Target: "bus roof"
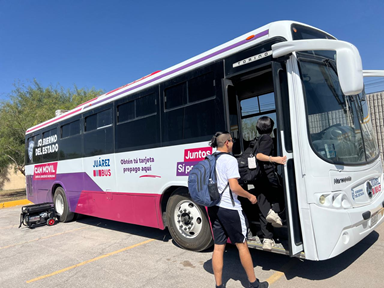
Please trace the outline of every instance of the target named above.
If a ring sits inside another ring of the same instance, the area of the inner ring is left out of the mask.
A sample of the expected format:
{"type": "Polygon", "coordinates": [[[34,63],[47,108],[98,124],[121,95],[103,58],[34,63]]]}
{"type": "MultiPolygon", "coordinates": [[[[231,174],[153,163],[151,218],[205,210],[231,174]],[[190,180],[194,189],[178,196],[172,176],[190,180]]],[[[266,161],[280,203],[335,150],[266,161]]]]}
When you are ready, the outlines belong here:
{"type": "Polygon", "coordinates": [[[298,24],[316,29],[321,31],[320,29],[295,21],[276,21],[268,24],[247,33],[212,49],[162,71],[156,71],[139,79],[90,100],[63,114],[27,129],[26,134],[28,134],[58,122],[58,121],[66,119],[95,107],[99,106],[139,91],[183,73],[204,65],[213,61],[220,59],[273,37],[280,36],[291,41],[290,26],[293,24],[298,24]]]}

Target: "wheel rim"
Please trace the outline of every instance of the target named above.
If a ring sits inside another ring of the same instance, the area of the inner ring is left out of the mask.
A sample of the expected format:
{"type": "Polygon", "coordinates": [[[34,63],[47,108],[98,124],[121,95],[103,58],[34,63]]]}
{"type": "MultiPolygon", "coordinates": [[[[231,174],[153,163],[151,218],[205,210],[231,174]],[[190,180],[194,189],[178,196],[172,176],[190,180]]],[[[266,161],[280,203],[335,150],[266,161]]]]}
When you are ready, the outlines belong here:
{"type": "Polygon", "coordinates": [[[64,210],[64,200],[61,194],[58,194],[55,201],[55,208],[58,215],[61,216],[63,214],[64,210]]]}
{"type": "Polygon", "coordinates": [[[185,237],[190,238],[194,238],[198,236],[202,229],[203,222],[203,216],[199,208],[192,201],[188,200],[183,200],[178,203],[175,210],[174,214],[174,218],[175,224],[179,232],[185,237]]]}

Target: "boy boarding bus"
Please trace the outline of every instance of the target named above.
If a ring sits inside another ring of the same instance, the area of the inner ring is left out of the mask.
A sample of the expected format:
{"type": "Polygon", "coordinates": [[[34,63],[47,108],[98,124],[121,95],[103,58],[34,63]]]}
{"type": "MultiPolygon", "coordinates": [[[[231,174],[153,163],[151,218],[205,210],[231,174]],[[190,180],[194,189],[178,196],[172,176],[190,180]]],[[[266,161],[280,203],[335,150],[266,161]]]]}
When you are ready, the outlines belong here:
{"type": "MultiPolygon", "coordinates": [[[[261,116],[269,116],[278,125],[272,134],[278,155],[287,157],[287,162],[278,172],[283,180],[285,204],[283,227],[275,229],[280,241],[271,251],[312,260],[324,260],[334,257],[356,244],[383,222],[384,203],[382,163],[367,109],[362,109],[363,75],[360,53],[352,44],[338,40],[328,33],[307,25],[291,21],[280,21],[271,23],[165,70],[156,72],[89,101],[59,116],[26,130],[26,168],[27,198],[34,203],[53,201],[62,222],[71,221],[76,214],[81,214],[162,229],[168,228],[174,240],[183,248],[200,251],[212,246],[212,236],[206,209],[195,204],[188,196],[188,175],[194,164],[214,152],[207,143],[216,131],[229,131],[236,142],[233,148],[234,157],[239,157],[257,135],[255,124],[261,116]]],[[[257,208],[244,206],[252,234],[257,236],[259,227],[257,208]]],[[[261,249],[260,239],[248,241],[249,247],[261,249]]]]}

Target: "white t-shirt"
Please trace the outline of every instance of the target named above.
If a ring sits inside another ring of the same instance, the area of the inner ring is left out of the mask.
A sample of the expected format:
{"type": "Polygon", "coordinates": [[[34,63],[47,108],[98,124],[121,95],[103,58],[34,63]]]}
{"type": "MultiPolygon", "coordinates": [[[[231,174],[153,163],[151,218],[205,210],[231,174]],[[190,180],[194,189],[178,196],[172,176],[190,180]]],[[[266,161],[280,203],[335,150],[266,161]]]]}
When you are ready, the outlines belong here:
{"type": "MultiPolygon", "coordinates": [[[[226,154],[220,156],[217,160],[216,165],[217,179],[218,189],[220,194],[228,183],[228,180],[235,178],[239,180],[240,176],[238,168],[238,163],[235,157],[230,155],[226,154]]],[[[242,210],[241,204],[238,199],[238,195],[229,190],[229,184],[222,195],[221,200],[216,206],[222,207],[227,209],[238,210],[242,210]],[[232,193],[235,205],[234,207],[232,203],[230,193],[232,193]]]]}

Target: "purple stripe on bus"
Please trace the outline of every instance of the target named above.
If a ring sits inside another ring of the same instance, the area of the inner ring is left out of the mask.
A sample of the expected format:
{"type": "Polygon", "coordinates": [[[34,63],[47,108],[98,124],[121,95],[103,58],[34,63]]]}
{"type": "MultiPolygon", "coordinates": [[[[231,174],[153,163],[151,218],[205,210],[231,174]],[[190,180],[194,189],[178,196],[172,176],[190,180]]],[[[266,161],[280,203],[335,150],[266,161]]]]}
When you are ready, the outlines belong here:
{"type": "MultiPolygon", "coordinates": [[[[218,55],[235,48],[249,42],[257,39],[268,34],[269,30],[267,30],[255,35],[252,39],[248,40],[243,40],[239,42],[227,47],[208,55],[187,64],[164,74],[156,77],[146,82],[144,82],[134,87],[129,88],[118,93],[114,95],[112,95],[106,98],[94,103],[91,105],[95,105],[103,102],[135,89],[139,88],[150,83],[182,70],[189,67],[201,62],[218,55]]],[[[88,107],[84,107],[84,109],[88,108],[89,106],[88,107]]]]}
{"type": "Polygon", "coordinates": [[[87,173],[70,173],[68,174],[57,174],[56,179],[44,180],[33,180],[33,175],[27,175],[27,181],[34,190],[31,194],[28,188],[27,196],[30,201],[36,204],[47,202],[53,202],[53,196],[51,190],[54,185],[61,185],[64,189],[71,211],[77,213],[128,223],[157,228],[161,229],[165,228],[161,220],[162,214],[160,207],[161,194],[151,193],[103,192],[87,173]]]}
{"type": "MultiPolygon", "coordinates": [[[[70,211],[75,211],[77,206],[78,201],[82,190],[100,191],[101,192],[103,191],[86,172],[80,173],[57,174],[56,179],[48,180],[35,180],[31,179],[32,187],[33,190],[32,195],[27,195],[28,199],[29,200],[34,203],[53,202],[53,192],[50,191],[54,184],[59,184],[64,188],[70,207],[70,211]]],[[[34,177],[32,176],[26,176],[29,177],[34,177]]]]}

